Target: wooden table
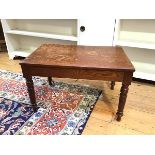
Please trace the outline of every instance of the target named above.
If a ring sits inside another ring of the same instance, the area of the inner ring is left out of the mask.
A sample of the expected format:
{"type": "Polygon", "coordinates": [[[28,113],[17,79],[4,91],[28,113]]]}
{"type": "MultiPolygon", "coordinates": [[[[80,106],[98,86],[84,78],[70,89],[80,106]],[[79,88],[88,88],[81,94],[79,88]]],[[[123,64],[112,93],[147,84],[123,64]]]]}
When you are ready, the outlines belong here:
{"type": "Polygon", "coordinates": [[[112,89],[114,86],[114,81],[122,82],[122,86],[120,92],[118,108],[116,115],[116,120],[120,121],[123,115],[123,111],[125,104],[128,91],[128,86],[131,84],[133,73],[135,70],[132,64],[126,55],[121,47],[102,47],[88,46],[66,45],[44,44],[36,50],[29,56],[20,63],[22,69],[23,75],[26,79],[26,82],[31,103],[35,112],[37,107],[36,102],[34,88],[32,78],[32,76],[39,76],[48,77],[49,81],[49,84],[52,84],[50,77],[67,78],[83,79],[96,80],[101,80],[112,81],[112,89]]]}

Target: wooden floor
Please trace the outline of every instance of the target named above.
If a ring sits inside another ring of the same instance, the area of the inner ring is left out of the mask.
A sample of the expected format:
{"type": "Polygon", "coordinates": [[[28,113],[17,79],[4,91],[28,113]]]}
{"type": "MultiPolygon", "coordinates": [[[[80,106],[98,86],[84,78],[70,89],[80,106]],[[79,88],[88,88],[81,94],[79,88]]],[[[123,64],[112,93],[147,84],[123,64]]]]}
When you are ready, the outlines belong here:
{"type": "MultiPolygon", "coordinates": [[[[104,135],[129,134],[155,134],[155,85],[137,82],[133,82],[131,86],[130,86],[123,118],[121,122],[114,121],[114,117],[117,110],[118,100],[121,83],[117,82],[115,86],[115,90],[110,90],[110,84],[109,82],[99,81],[81,80],[69,79],[55,79],[57,80],[61,80],[69,82],[80,83],[94,87],[104,90],[103,92],[103,96],[101,96],[96,105],[88,121],[84,131],[83,134],[86,135],[104,135]]],[[[17,72],[21,72],[21,69],[19,65],[20,60],[9,60],[8,55],[6,52],[0,52],[0,69],[8,70],[10,71],[17,72]]]]}

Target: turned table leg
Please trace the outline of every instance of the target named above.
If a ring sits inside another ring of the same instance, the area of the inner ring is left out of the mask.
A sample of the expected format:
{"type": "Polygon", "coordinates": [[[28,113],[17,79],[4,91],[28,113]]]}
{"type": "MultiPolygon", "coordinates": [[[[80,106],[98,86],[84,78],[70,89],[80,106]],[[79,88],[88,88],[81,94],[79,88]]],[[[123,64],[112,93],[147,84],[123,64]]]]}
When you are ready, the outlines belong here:
{"type": "Polygon", "coordinates": [[[115,82],[116,81],[111,81],[111,90],[114,90],[115,82]]]}
{"type": "Polygon", "coordinates": [[[120,92],[119,102],[118,109],[116,115],[116,119],[117,121],[121,121],[121,117],[123,116],[123,111],[125,106],[128,90],[130,88],[128,88],[132,81],[133,72],[125,72],[124,75],[122,83],[122,86],[120,92]]]}
{"type": "Polygon", "coordinates": [[[124,84],[123,83],[120,91],[119,103],[118,108],[116,115],[116,120],[119,121],[120,121],[122,116],[123,116],[123,112],[126,100],[128,91],[128,86],[130,85],[124,84]]]}
{"type": "Polygon", "coordinates": [[[35,113],[37,110],[37,106],[36,102],[35,95],[34,87],[32,77],[26,77],[26,82],[27,88],[31,103],[33,110],[35,113]]]}
{"type": "Polygon", "coordinates": [[[48,81],[50,86],[54,86],[54,80],[53,82],[52,77],[48,77],[48,81]]]}

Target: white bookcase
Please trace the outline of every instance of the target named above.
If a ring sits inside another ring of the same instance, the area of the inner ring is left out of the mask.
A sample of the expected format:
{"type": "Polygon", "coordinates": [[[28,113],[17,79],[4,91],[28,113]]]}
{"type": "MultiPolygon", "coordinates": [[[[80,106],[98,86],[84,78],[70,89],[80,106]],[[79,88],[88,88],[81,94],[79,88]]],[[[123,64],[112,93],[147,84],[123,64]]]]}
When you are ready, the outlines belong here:
{"type": "Polygon", "coordinates": [[[42,44],[48,43],[71,44],[97,46],[122,46],[127,54],[134,65],[136,70],[134,73],[134,77],[144,79],[155,81],[155,19],[118,19],[115,23],[115,19],[5,19],[1,20],[8,52],[10,60],[17,56],[21,56],[26,57],[42,44]],[[80,30],[81,26],[84,26],[85,30],[83,32],[80,30]]]}
{"type": "Polygon", "coordinates": [[[45,43],[51,43],[68,44],[89,45],[93,45],[112,46],[113,42],[114,29],[115,21],[114,19],[94,20],[90,20],[68,19],[3,19],[2,22],[3,29],[7,46],[9,57],[11,59],[12,59],[16,56],[21,56],[26,57],[42,44],[45,43]],[[86,27],[84,32],[80,31],[80,30],[81,25],[82,26],[86,27]],[[103,38],[102,40],[102,36],[104,36],[103,38]]]}
{"type": "Polygon", "coordinates": [[[48,43],[71,44],[97,46],[122,46],[132,62],[135,67],[134,77],[144,79],[155,81],[155,19],[118,19],[115,23],[115,19],[2,19],[2,25],[7,46],[9,57],[11,60],[16,56],[21,56],[26,57],[42,44],[48,43]],[[80,30],[81,26],[84,26],[85,30],[83,32],[80,30]]]}
{"type": "Polygon", "coordinates": [[[116,20],[115,30],[114,41],[114,45],[121,46],[123,47],[126,53],[129,57],[135,67],[136,70],[134,74],[134,77],[144,79],[155,81],[155,19],[118,19],[120,20],[116,20]]]}

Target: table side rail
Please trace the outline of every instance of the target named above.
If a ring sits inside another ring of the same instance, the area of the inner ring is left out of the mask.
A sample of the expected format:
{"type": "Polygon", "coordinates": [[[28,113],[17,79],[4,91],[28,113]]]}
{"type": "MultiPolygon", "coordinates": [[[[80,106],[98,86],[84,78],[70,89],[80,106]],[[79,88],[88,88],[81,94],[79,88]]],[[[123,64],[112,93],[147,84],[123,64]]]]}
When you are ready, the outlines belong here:
{"type": "Polygon", "coordinates": [[[66,78],[81,79],[98,80],[104,80],[111,81],[109,80],[118,81],[122,81],[124,76],[124,72],[120,71],[110,71],[102,70],[92,69],[70,68],[60,68],[56,67],[52,68],[38,67],[32,67],[34,66],[28,67],[22,66],[23,75],[24,77],[35,76],[49,77],[66,78]]]}

